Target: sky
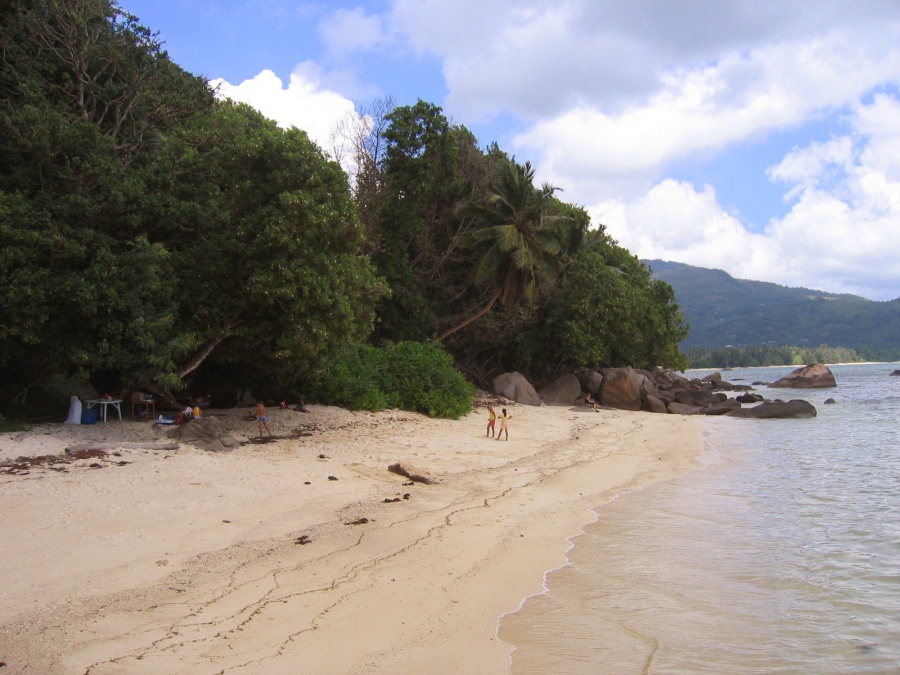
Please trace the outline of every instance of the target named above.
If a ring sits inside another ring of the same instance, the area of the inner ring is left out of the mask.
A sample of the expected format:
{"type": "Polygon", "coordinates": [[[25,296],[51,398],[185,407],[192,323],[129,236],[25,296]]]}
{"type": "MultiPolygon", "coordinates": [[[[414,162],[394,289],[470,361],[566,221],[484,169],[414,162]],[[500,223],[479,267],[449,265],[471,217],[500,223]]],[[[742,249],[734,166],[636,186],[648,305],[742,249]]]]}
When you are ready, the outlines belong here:
{"type": "Polygon", "coordinates": [[[158,34],[172,59],[188,71],[206,77],[222,95],[251,104],[282,126],[303,128],[327,153],[335,123],[389,96],[398,105],[412,105],[419,99],[441,106],[448,119],[471,130],[484,148],[494,141],[519,162],[532,161],[539,181],[562,188],[561,198],[582,207],[623,246],[642,259],[661,259],[724,270],[736,277],[884,300],[900,298],[900,0],[375,0],[120,0],[120,6],[158,34]]]}

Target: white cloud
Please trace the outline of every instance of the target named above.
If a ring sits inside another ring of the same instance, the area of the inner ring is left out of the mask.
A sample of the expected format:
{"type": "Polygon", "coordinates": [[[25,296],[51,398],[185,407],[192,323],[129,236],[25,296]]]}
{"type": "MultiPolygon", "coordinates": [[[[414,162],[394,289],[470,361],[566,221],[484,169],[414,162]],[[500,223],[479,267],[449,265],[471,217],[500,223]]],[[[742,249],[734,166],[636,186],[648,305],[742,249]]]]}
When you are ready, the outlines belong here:
{"type": "Polygon", "coordinates": [[[688,183],[664,179],[639,198],[602,202],[589,210],[597,222],[607,223],[610,234],[640,257],[676,260],[699,266],[723,269],[735,276],[838,292],[848,292],[882,300],[900,297],[900,225],[900,124],[889,122],[900,108],[900,102],[888,95],[878,95],[870,105],[858,105],[851,120],[852,135],[795,149],[769,170],[769,177],[785,184],[790,210],[783,218],[772,219],[763,233],[753,233],[721,207],[711,186],[698,189],[688,183]]]}
{"type": "MultiPolygon", "coordinates": [[[[815,37],[843,36],[849,56],[838,82],[859,74],[864,81],[869,73],[853,71],[863,54],[878,55],[896,48],[898,10],[892,0],[866,0],[861,7],[837,0],[822,0],[814,4],[801,0],[761,3],[756,0],[733,0],[722,2],[636,0],[626,3],[616,0],[458,0],[452,4],[440,0],[395,0],[389,22],[393,30],[419,49],[440,57],[450,94],[446,103],[456,116],[468,121],[503,110],[529,120],[559,115],[576,104],[612,115],[659,91],[661,76],[681,69],[698,70],[729,55],[745,55],[763,46],[784,45],[801,49],[815,37]]],[[[812,89],[817,82],[800,79],[794,85],[812,89]]],[[[806,53],[818,62],[820,55],[806,53]]]]}
{"type": "Polygon", "coordinates": [[[281,79],[269,70],[264,70],[254,77],[234,85],[222,79],[213,80],[210,84],[218,90],[218,96],[249,104],[284,128],[296,127],[305,131],[313,141],[323,148],[328,146],[332,130],[336,122],[354,111],[354,102],[335,92],[320,87],[320,69],[314,64],[307,62],[297,66],[285,88],[281,79]]]}
{"type": "Polygon", "coordinates": [[[340,8],[321,21],[318,28],[319,35],[330,51],[344,53],[369,50],[377,46],[388,43],[392,40],[385,31],[382,24],[382,18],[377,15],[367,14],[362,8],[358,7],[351,10],[340,8]]]}
{"type": "Polygon", "coordinates": [[[633,196],[647,189],[674,162],[695,158],[703,153],[716,152],[778,130],[794,127],[826,112],[843,107],[879,83],[895,78],[900,69],[900,49],[880,59],[869,58],[844,40],[836,37],[799,44],[780,44],[724,57],[715,65],[665,72],[658,93],[611,115],[594,106],[582,105],[538,122],[515,138],[516,151],[526,156],[538,156],[537,163],[557,184],[576,185],[583,202],[589,189],[596,193],[612,187],[633,196]]]}

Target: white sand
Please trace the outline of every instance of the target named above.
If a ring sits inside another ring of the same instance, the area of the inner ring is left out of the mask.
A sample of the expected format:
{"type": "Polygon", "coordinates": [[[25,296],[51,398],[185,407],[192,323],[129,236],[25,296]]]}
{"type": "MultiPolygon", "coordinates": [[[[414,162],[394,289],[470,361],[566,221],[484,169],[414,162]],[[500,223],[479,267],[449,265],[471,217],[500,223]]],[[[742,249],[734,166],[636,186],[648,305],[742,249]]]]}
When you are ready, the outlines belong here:
{"type": "MultiPolygon", "coordinates": [[[[108,456],[0,473],[0,657],[4,673],[167,673],[505,673],[510,647],[495,638],[498,617],[517,608],[524,597],[541,591],[542,573],[565,563],[566,539],[595,518],[590,509],[625,491],[677,475],[696,465],[700,452],[700,424],[686,417],[576,408],[506,405],[512,417],[509,442],[485,439],[486,413],[482,408],[459,421],[434,420],[407,412],[353,413],[332,407],[310,406],[311,414],[270,409],[270,425],[275,435],[311,434],[216,454],[183,444],[177,450],[111,449],[108,456]],[[395,462],[437,479],[438,483],[405,485],[406,479],[386,470],[395,462]]],[[[74,443],[167,441],[164,432],[147,423],[116,420],[91,426],[42,425],[22,434],[0,434],[0,463],[22,456],[58,455],[74,443]]],[[[241,441],[256,435],[257,427],[244,410],[215,411],[241,441]]]]}

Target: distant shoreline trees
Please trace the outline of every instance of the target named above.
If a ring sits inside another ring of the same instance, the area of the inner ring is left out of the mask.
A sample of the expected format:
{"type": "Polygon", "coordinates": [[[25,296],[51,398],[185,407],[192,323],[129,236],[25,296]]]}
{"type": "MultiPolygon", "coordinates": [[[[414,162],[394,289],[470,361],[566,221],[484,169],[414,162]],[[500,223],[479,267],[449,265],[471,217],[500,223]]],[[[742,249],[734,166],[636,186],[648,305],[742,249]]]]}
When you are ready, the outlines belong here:
{"type": "Polygon", "coordinates": [[[822,345],[817,347],[781,346],[764,345],[758,346],[729,347],[708,349],[692,347],[686,356],[691,368],[761,367],[784,365],[793,366],[814,363],[832,364],[837,363],[857,363],[869,360],[852,349],[822,345]]]}

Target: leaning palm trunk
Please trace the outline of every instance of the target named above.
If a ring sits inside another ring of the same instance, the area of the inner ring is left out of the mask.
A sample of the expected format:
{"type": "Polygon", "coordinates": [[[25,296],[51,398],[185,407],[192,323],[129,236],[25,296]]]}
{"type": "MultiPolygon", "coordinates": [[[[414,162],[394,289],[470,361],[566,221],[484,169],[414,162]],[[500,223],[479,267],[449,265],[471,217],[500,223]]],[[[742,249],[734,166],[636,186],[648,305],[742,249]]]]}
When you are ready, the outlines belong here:
{"type": "Polygon", "coordinates": [[[446,338],[463,329],[489,312],[500,296],[503,291],[503,287],[499,286],[486,305],[474,315],[452,328],[446,331],[437,338],[434,343],[442,343],[446,338]]]}

